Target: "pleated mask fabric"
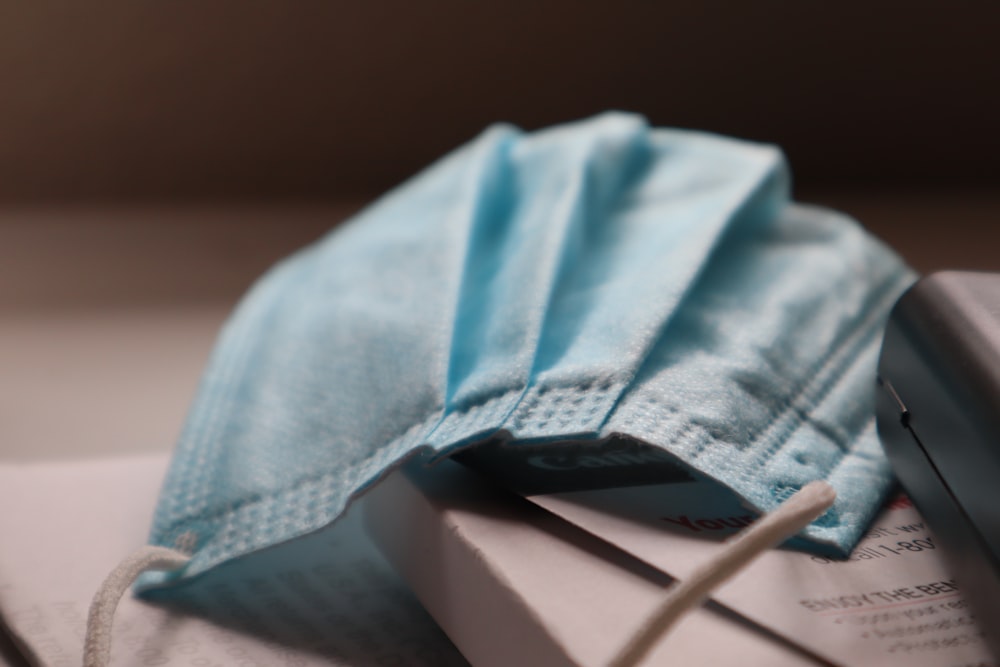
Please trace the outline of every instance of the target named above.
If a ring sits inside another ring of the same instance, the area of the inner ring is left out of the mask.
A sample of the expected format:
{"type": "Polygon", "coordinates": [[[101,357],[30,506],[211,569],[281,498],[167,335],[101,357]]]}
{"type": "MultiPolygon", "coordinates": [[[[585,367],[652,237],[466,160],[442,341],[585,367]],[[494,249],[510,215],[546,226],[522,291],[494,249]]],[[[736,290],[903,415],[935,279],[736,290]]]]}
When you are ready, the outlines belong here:
{"type": "Polygon", "coordinates": [[[200,386],[163,488],[151,535],[152,544],[188,546],[194,557],[183,571],[147,583],[191,577],[225,561],[317,530],[337,520],[351,500],[400,462],[419,453],[441,456],[499,437],[510,446],[626,436],[662,450],[695,475],[712,479],[759,511],[768,511],[811,479],[828,479],[840,494],[835,507],[806,531],[806,538],[840,553],[850,548],[888,490],[892,478],[873,431],[872,391],[878,335],[893,301],[914,278],[894,254],[844,216],[790,204],[786,162],[776,148],[690,131],[651,128],[639,115],[613,113],[529,134],[501,124],[423,171],[317,242],[277,265],[254,285],[225,325],[200,386]]]}

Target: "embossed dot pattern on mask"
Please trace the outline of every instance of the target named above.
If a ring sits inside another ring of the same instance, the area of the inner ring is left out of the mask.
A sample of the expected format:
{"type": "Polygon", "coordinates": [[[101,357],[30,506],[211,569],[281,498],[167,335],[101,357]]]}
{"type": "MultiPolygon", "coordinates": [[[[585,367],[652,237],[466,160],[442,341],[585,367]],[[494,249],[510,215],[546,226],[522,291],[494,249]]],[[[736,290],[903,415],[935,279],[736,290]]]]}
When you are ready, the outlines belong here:
{"type": "Polygon", "coordinates": [[[180,576],[189,577],[230,559],[316,530],[338,519],[351,499],[401,461],[418,453],[437,457],[493,438],[509,445],[629,437],[664,450],[693,475],[716,480],[758,511],[767,512],[811,479],[828,479],[838,491],[837,505],[805,532],[818,550],[844,553],[858,537],[892,481],[873,429],[872,388],[876,347],[889,306],[914,277],[898,258],[848,218],[789,203],[787,168],[779,149],[692,131],[650,128],[641,116],[611,113],[533,133],[498,125],[412,178],[321,240],[277,265],[252,288],[223,329],[178,445],[158,506],[150,541],[161,545],[193,544],[193,560],[180,576]]]}

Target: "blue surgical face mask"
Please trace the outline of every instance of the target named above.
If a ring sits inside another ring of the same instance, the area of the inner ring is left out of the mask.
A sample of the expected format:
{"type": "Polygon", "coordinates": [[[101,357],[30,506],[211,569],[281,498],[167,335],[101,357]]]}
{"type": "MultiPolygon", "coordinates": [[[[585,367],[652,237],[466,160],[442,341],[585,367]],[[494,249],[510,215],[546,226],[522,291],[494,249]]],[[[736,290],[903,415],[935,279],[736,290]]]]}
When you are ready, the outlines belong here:
{"type": "Polygon", "coordinates": [[[625,436],[656,448],[693,475],[714,479],[759,511],[768,511],[810,479],[828,479],[840,493],[835,507],[805,533],[814,542],[843,553],[857,538],[890,484],[890,472],[875,439],[871,395],[878,335],[893,299],[911,282],[911,274],[892,253],[842,216],[789,204],[784,158],[771,147],[686,131],[651,129],[640,116],[609,114],[532,134],[499,125],[418,175],[321,240],[273,268],[247,295],[221,333],[163,489],[151,537],[153,544],[187,546],[194,556],[179,576],[189,577],[236,557],[309,533],[335,521],[353,498],[401,461],[420,452],[436,457],[498,437],[512,447],[564,441],[590,442],[625,436]]]}

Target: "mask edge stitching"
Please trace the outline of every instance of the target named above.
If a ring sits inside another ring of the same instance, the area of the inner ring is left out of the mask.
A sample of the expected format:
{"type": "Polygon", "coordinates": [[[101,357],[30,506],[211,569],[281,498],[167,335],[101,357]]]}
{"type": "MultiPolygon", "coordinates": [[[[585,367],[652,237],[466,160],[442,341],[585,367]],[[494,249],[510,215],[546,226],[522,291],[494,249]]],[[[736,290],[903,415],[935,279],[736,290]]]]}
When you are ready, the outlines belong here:
{"type": "MultiPolygon", "coordinates": [[[[885,292],[876,298],[876,308],[869,317],[869,321],[852,330],[830,349],[823,359],[806,373],[807,380],[786,397],[780,410],[764,425],[756,429],[751,435],[745,448],[749,448],[766,437],[767,433],[797,410],[812,411],[838,387],[846,374],[857,362],[856,358],[834,371],[830,368],[850,351],[862,347],[878,331],[877,322],[886,315],[888,308],[878,307],[897,296],[897,291],[891,288],[909,278],[909,271],[902,271],[891,275],[876,292],[885,292]],[[816,393],[810,397],[810,389],[816,393]]],[[[785,438],[781,443],[772,445],[767,453],[759,454],[755,462],[759,464],[775,455],[785,444],[785,438]]],[[[690,456],[696,460],[704,451],[708,443],[703,443],[690,456]]],[[[710,441],[721,442],[716,438],[708,435],[710,441]]],[[[695,423],[700,430],[706,428],[695,423]]],[[[803,420],[791,420],[800,424],[803,420]]],[[[683,410],[674,409],[683,414],[683,410]]],[[[793,434],[797,428],[788,433],[793,434]]]]}
{"type": "MultiPolygon", "coordinates": [[[[243,511],[247,508],[277,499],[297,491],[303,486],[317,482],[334,474],[328,471],[321,474],[301,477],[293,484],[269,494],[260,494],[239,502],[232,502],[209,513],[195,513],[176,519],[165,525],[158,532],[158,537],[176,530],[181,523],[193,521],[216,522],[219,518],[237,511],[243,511]]],[[[389,438],[384,444],[377,448],[377,453],[391,447],[411,434],[436,423],[439,418],[437,413],[439,408],[433,411],[422,420],[410,426],[404,431],[389,438]]],[[[491,403],[498,402],[521,391],[517,389],[491,397],[481,404],[470,406],[465,412],[484,407],[491,403]]],[[[373,456],[366,456],[346,463],[344,467],[360,468],[372,460],[373,456]]],[[[448,449],[447,445],[440,449],[448,449]]]]}

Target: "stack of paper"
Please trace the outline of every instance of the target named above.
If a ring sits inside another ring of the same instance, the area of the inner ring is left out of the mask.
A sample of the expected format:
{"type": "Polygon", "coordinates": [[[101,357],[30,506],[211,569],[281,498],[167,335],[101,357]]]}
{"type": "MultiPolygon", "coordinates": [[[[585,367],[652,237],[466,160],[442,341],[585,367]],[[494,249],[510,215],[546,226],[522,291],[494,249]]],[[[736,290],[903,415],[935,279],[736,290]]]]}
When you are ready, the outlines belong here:
{"type": "MultiPolygon", "coordinates": [[[[473,473],[448,463],[436,469],[391,479],[368,499],[368,526],[382,548],[445,630],[474,664],[604,665],[662,597],[666,574],[683,578],[708,559],[726,536],[754,518],[697,482],[568,493],[530,499],[588,532],[576,532],[553,516],[529,512],[523,499],[500,496],[473,473]]],[[[793,665],[863,665],[921,667],[995,667],[972,616],[936,550],[936,542],[907,500],[902,497],[887,507],[849,560],[843,562],[786,550],[771,550],[714,594],[712,603],[676,627],[644,664],[793,665]]]]}
{"type": "MultiPolygon", "coordinates": [[[[126,598],[114,621],[113,665],[242,666],[510,666],[603,666],[658,603],[672,576],[684,577],[719,545],[718,538],[743,515],[693,483],[586,492],[524,499],[500,491],[456,463],[445,462],[414,477],[397,471],[361,501],[371,534],[453,642],[444,635],[362,534],[358,511],[332,528],[217,569],[174,596],[172,608],[126,598]]],[[[715,601],[689,615],[662,641],[644,663],[788,667],[832,665],[994,667],[961,596],[943,567],[933,537],[907,502],[889,506],[849,562],[836,562],[791,551],[771,551],[715,594],[715,601]]],[[[143,543],[167,457],[154,457],[0,466],[0,533],[0,616],[14,644],[0,642],[0,654],[8,665],[76,666],[80,661],[87,604],[105,575],[126,555],[143,543]]]]}

